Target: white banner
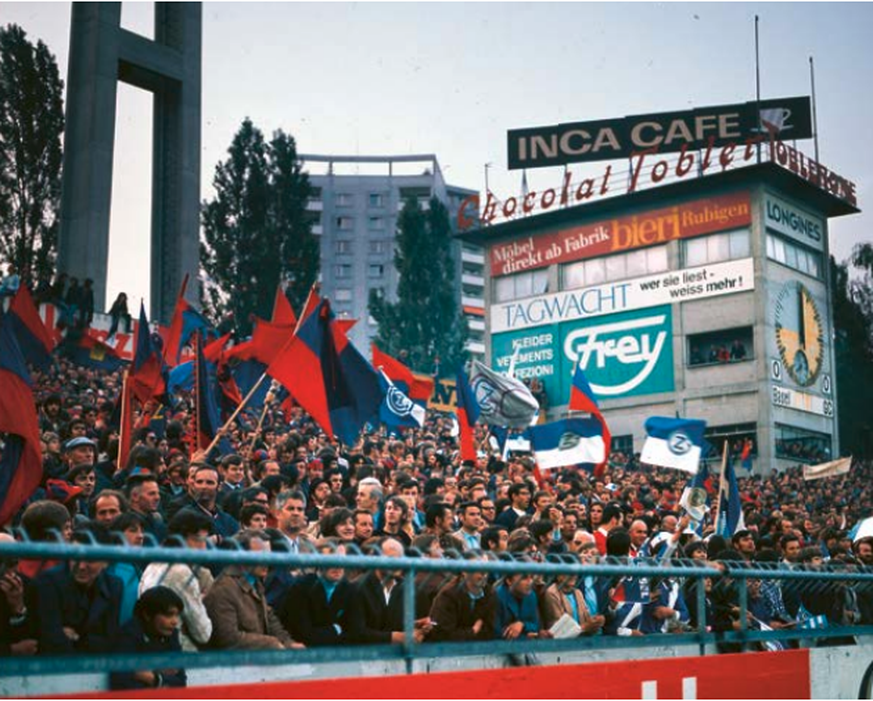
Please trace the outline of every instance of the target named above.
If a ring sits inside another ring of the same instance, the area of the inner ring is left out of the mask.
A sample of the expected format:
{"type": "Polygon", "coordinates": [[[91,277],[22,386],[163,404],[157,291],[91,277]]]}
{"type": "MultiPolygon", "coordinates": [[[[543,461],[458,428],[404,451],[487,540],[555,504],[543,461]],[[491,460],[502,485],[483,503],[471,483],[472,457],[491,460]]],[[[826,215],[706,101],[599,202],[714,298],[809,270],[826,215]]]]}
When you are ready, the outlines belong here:
{"type": "Polygon", "coordinates": [[[846,474],[850,471],[852,461],[852,457],[849,457],[813,466],[805,465],[803,468],[803,477],[805,481],[809,481],[822,478],[846,474]]]}
{"type": "Polygon", "coordinates": [[[681,302],[754,290],[754,271],[753,258],[665,272],[649,276],[492,305],[490,312],[491,333],[498,333],[599,316],[622,311],[646,308],[662,304],[681,302]]]}

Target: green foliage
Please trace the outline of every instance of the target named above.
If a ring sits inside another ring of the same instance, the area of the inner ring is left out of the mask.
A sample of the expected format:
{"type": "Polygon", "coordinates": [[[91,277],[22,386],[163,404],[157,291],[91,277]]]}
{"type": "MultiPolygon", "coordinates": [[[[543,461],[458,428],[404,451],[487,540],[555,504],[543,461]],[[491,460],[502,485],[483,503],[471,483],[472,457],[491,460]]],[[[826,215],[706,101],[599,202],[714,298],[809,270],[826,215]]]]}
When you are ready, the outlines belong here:
{"type": "Polygon", "coordinates": [[[851,263],[859,275],[852,277],[848,263],[838,264],[831,257],[831,280],[834,309],[835,342],[838,413],[841,453],[861,458],[873,458],[873,413],[870,409],[870,396],[873,391],[873,245],[861,243],[853,252],[851,263]]]}
{"type": "Polygon", "coordinates": [[[53,274],[57,247],[58,213],[60,200],[62,155],[61,138],[64,128],[64,118],[62,101],[63,87],[55,58],[43,42],[31,43],[22,29],[15,24],[0,28],[0,260],[13,266],[24,282],[34,287],[38,281],[48,281],[53,274]]]}
{"type": "Polygon", "coordinates": [[[448,210],[437,198],[431,198],[428,211],[423,211],[415,198],[406,202],[398,218],[397,249],[395,253],[395,265],[399,275],[396,303],[392,303],[371,291],[368,310],[378,324],[379,331],[376,342],[383,351],[396,357],[404,354],[406,363],[416,371],[431,373],[437,360],[443,368],[454,368],[461,360],[467,331],[465,322],[457,307],[453,283],[455,274],[450,252],[451,232],[448,210]]]}
{"type": "Polygon", "coordinates": [[[294,308],[300,309],[319,269],[319,245],[311,230],[311,223],[306,214],[307,200],[313,190],[297,156],[295,139],[279,129],[267,143],[262,132],[247,118],[234,137],[226,160],[217,164],[213,182],[216,192],[215,199],[204,203],[202,210],[204,239],[201,243],[201,261],[207,277],[203,299],[208,312],[217,320],[232,311],[237,330],[244,336],[251,332],[253,314],[269,320],[278,284],[287,282],[287,292],[294,308]]]}

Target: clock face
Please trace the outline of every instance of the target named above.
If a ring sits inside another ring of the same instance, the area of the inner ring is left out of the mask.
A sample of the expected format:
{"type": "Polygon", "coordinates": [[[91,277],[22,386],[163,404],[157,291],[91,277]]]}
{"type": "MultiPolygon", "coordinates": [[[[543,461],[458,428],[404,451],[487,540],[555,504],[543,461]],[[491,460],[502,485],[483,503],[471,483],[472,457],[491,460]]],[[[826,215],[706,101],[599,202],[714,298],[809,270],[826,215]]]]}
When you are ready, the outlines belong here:
{"type": "Polygon", "coordinates": [[[790,376],[798,385],[806,387],[811,385],[816,381],[822,366],[824,334],[821,315],[809,290],[796,280],[784,285],[777,296],[775,307],[775,319],[776,339],[782,363],[790,376]]]}

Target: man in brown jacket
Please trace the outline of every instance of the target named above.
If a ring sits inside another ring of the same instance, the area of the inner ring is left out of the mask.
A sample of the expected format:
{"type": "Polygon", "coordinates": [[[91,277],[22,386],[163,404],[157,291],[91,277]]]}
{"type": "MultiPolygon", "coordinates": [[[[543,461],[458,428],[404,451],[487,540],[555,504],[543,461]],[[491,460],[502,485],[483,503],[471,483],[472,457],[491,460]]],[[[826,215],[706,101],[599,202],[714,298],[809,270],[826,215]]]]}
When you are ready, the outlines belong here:
{"type": "MultiPolygon", "coordinates": [[[[266,566],[257,565],[244,567],[228,566],[217,579],[203,601],[213,625],[211,643],[214,647],[240,649],[268,649],[303,648],[303,644],[293,641],[266,600],[263,583],[268,571],[266,566]]],[[[245,550],[256,552],[270,552],[270,543],[260,531],[248,530],[237,534],[233,539],[245,550]]]]}
{"type": "MultiPolygon", "coordinates": [[[[495,637],[495,625],[497,605],[496,597],[488,585],[488,573],[469,571],[460,575],[456,581],[443,587],[437,595],[431,611],[431,616],[434,626],[428,639],[432,641],[455,641],[490,640],[495,637]]],[[[480,551],[468,551],[463,554],[466,560],[484,560],[480,551]]]]}

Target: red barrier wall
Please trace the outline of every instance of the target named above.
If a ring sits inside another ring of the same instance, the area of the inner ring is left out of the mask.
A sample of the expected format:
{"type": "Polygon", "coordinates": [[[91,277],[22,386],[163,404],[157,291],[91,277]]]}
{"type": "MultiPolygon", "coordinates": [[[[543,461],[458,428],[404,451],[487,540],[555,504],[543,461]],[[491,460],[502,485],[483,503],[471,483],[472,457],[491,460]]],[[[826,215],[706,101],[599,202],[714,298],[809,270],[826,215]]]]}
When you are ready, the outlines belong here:
{"type": "Polygon", "coordinates": [[[81,698],[251,698],[263,699],[294,698],[430,699],[457,698],[587,698],[597,699],[628,698],[772,699],[783,698],[810,698],[810,663],[807,649],[783,652],[724,655],[501,669],[380,677],[357,677],[332,679],[149,690],[138,692],[108,692],[75,696],[81,698]]]}

